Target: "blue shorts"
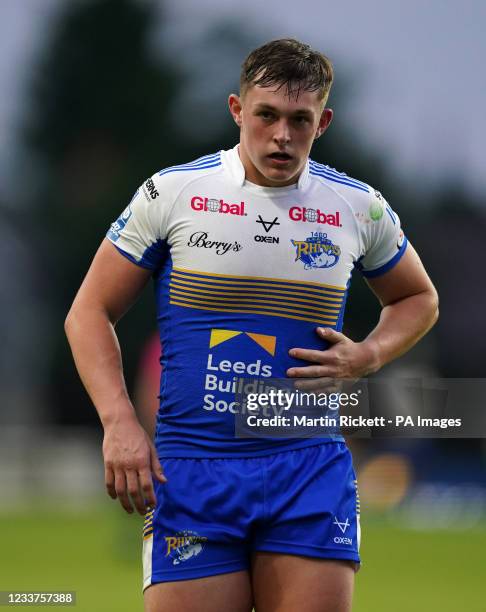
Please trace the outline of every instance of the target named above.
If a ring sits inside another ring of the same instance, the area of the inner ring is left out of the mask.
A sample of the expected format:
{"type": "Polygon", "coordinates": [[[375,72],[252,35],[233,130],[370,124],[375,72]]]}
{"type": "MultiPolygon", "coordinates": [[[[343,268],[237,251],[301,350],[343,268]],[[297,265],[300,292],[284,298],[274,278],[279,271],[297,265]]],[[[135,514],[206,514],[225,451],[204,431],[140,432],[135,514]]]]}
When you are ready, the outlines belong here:
{"type": "Polygon", "coordinates": [[[349,560],[359,564],[359,500],[350,451],[343,442],[331,442],[261,457],[226,459],[198,459],[166,458],[161,461],[168,480],[166,484],[156,483],[157,507],[147,514],[144,527],[143,557],[144,571],[144,589],[152,583],[192,579],[249,569],[252,552],[265,551],[329,559],[349,560]]]}

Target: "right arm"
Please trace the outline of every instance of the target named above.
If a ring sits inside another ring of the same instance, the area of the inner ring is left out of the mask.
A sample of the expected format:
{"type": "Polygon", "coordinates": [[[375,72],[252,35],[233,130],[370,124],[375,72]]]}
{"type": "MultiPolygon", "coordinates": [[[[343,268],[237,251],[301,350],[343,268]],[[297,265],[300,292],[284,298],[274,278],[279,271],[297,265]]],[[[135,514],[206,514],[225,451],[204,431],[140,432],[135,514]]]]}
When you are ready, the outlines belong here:
{"type": "Polygon", "coordinates": [[[105,467],[105,481],[108,492],[112,498],[119,498],[121,504],[128,513],[133,512],[130,496],[139,514],[145,514],[147,504],[155,507],[156,501],[151,477],[152,473],[161,482],[166,482],[153,443],[138,421],[127,391],[123,373],[121,353],[114,327],[136,300],[149,279],[151,271],[136,265],[121,255],[106,238],[101,245],[81,286],[66,319],[65,328],[79,375],[99,414],[104,430],[103,452],[105,467]]]}

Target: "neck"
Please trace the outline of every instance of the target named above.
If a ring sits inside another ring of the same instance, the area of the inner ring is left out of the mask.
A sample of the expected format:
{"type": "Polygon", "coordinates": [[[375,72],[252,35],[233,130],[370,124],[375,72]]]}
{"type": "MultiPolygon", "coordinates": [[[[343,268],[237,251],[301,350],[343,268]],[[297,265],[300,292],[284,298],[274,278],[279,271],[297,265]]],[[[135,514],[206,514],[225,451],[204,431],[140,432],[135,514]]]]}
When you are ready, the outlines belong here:
{"type": "Polygon", "coordinates": [[[240,141],[238,148],[238,153],[245,171],[245,176],[246,180],[257,185],[265,187],[283,187],[295,184],[297,183],[302,172],[302,167],[297,174],[286,180],[275,180],[262,174],[253,163],[250,158],[243,143],[240,141]]]}

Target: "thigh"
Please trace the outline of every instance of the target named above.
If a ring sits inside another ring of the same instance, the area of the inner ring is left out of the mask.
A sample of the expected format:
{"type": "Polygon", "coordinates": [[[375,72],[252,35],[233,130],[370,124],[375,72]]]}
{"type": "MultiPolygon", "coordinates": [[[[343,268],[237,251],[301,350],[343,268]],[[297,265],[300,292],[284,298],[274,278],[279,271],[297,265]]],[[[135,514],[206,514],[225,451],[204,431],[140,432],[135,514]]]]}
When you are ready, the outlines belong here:
{"type": "Polygon", "coordinates": [[[149,586],[144,592],[145,612],[200,612],[226,612],[230,610],[234,612],[251,612],[253,606],[250,579],[247,571],[239,571],[233,573],[217,575],[198,579],[159,583],[149,586]]]}
{"type": "Polygon", "coordinates": [[[209,460],[169,459],[162,461],[168,480],[167,484],[155,483],[157,507],[146,514],[143,536],[144,589],[153,584],[193,580],[248,570],[250,554],[247,542],[247,535],[251,521],[252,495],[246,484],[247,474],[240,478],[241,471],[234,461],[228,465],[226,461],[214,459],[209,460]]]}
{"type": "Polygon", "coordinates": [[[353,561],[357,566],[360,562],[359,549],[360,540],[359,503],[356,479],[349,451],[343,443],[330,443],[279,454],[267,461],[266,470],[265,520],[257,527],[252,543],[253,552],[267,552],[341,561],[353,561]]]}
{"type": "MultiPolygon", "coordinates": [[[[250,557],[248,538],[254,512],[254,496],[262,488],[255,482],[258,472],[253,464],[242,466],[237,460],[201,459],[164,459],[163,465],[168,481],[165,485],[155,481],[157,506],[147,513],[143,533],[143,560],[144,576],[143,585],[145,589],[155,584],[185,582],[240,572],[248,572],[250,557]]],[[[174,585],[175,590],[182,588],[174,585]]]]}
{"type": "Polygon", "coordinates": [[[346,561],[308,558],[303,556],[256,552],[252,562],[252,585],[255,608],[256,612],[328,612],[350,612],[354,585],[354,568],[352,563],[346,561]]]}

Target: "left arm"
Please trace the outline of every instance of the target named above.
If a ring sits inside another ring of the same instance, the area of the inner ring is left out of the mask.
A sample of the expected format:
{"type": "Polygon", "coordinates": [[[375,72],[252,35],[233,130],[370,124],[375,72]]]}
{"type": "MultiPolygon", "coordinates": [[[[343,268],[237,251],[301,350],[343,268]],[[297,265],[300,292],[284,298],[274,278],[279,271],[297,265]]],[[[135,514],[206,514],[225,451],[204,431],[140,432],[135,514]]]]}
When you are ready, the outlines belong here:
{"type": "Polygon", "coordinates": [[[324,351],[294,348],[289,351],[291,356],[311,362],[313,365],[290,368],[287,372],[288,376],[294,378],[358,378],[377,371],[386,364],[408,351],[432,328],[438,317],[438,295],[416,252],[409,242],[406,252],[396,266],[389,271],[378,277],[367,279],[368,284],[381,303],[382,309],[378,324],[362,342],[355,342],[341,333],[329,328],[317,328],[317,332],[320,337],[330,343],[329,349],[324,351]]]}

